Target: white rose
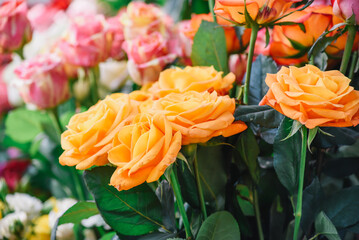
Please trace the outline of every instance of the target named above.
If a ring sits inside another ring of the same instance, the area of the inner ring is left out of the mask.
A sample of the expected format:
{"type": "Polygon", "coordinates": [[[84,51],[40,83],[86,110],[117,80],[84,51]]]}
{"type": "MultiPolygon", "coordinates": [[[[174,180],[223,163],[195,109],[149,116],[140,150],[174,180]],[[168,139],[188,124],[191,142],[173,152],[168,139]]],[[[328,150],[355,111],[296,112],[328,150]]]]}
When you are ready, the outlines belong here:
{"type": "Polygon", "coordinates": [[[5,238],[12,240],[18,239],[22,237],[22,236],[25,231],[24,230],[26,226],[27,218],[27,214],[24,212],[16,212],[6,215],[4,218],[0,219],[0,239],[4,239],[5,238]],[[21,232],[12,232],[11,230],[16,222],[22,223],[23,227],[21,232]]]}

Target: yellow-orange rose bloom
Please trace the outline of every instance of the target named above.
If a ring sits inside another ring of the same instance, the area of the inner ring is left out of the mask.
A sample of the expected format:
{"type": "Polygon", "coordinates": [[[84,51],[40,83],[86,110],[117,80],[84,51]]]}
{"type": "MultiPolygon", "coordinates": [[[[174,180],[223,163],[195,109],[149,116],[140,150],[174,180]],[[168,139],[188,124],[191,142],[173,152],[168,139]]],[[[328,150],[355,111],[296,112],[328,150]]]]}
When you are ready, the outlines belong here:
{"type": "Polygon", "coordinates": [[[168,166],[174,162],[181,147],[181,132],[173,130],[170,123],[163,114],[158,114],[152,115],[147,113],[140,113],[135,118],[131,124],[121,129],[113,140],[113,147],[109,152],[109,161],[117,167],[111,178],[110,183],[120,191],[130,189],[145,182],[152,182],[158,180],[168,166]]]}
{"type": "Polygon", "coordinates": [[[286,116],[290,118],[298,121],[310,129],[321,126],[345,127],[359,124],[359,91],[354,90],[353,87],[349,86],[350,80],[337,70],[331,71],[321,71],[316,67],[312,65],[307,65],[300,68],[292,66],[288,68],[283,66],[277,74],[267,74],[266,83],[270,89],[260,103],[260,105],[267,104],[286,116]]]}
{"type": "Polygon", "coordinates": [[[133,117],[138,113],[138,102],[130,99],[129,95],[120,93],[116,93],[109,96],[95,105],[91,107],[88,111],[74,115],[71,119],[67,127],[68,129],[61,136],[61,143],[62,147],[65,151],[59,158],[61,164],[64,165],[72,166],[76,165],[76,169],[86,169],[95,165],[100,166],[108,163],[107,156],[107,152],[112,148],[112,141],[116,133],[126,124],[132,121],[133,117]]]}
{"type": "Polygon", "coordinates": [[[240,0],[216,0],[214,9],[215,13],[221,17],[227,18],[240,24],[246,24],[245,13],[245,4],[249,14],[254,21],[260,24],[271,22],[283,16],[293,3],[300,2],[300,0],[246,0],[248,1],[240,0]]]}
{"type": "Polygon", "coordinates": [[[211,93],[207,92],[200,93],[195,91],[190,91],[183,93],[172,93],[153,102],[153,107],[147,111],[160,112],[166,115],[174,130],[182,132],[182,144],[206,142],[213,137],[221,135],[227,137],[238,133],[244,131],[247,127],[244,123],[240,121],[233,123],[234,119],[235,101],[228,96],[218,96],[216,91],[211,93]]]}
{"type": "Polygon", "coordinates": [[[232,85],[235,80],[235,75],[232,73],[227,74],[226,76],[222,77],[223,72],[219,72],[215,70],[213,66],[209,67],[192,67],[188,66],[183,69],[180,68],[168,69],[162,72],[161,73],[157,82],[152,85],[153,86],[147,90],[153,94],[157,97],[161,97],[165,96],[170,93],[174,92],[179,93],[190,91],[204,92],[205,91],[211,91],[216,90],[219,94],[223,95],[227,94],[232,87],[232,85]]]}

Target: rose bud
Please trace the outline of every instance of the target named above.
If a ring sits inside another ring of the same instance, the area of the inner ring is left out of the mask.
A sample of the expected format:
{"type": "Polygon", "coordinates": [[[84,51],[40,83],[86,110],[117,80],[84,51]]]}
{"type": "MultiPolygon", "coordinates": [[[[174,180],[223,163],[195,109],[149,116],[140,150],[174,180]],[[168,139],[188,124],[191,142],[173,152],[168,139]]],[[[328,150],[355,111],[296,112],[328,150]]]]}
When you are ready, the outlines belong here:
{"type": "Polygon", "coordinates": [[[69,92],[68,81],[61,59],[57,56],[53,54],[46,55],[41,55],[24,63],[15,69],[15,72],[20,79],[18,86],[21,95],[26,103],[34,104],[36,106],[40,109],[52,108],[64,101],[69,97],[69,92]]]}
{"type": "Polygon", "coordinates": [[[27,8],[26,3],[22,0],[10,0],[2,3],[0,7],[0,52],[8,52],[17,50],[21,48],[25,44],[31,40],[32,35],[32,31],[30,23],[27,17],[27,8]]]}
{"type": "Polygon", "coordinates": [[[359,5],[357,0],[332,0],[333,9],[333,13],[340,18],[344,19],[342,20],[345,20],[349,19],[354,13],[355,15],[355,20],[357,25],[359,25],[359,5]]]}

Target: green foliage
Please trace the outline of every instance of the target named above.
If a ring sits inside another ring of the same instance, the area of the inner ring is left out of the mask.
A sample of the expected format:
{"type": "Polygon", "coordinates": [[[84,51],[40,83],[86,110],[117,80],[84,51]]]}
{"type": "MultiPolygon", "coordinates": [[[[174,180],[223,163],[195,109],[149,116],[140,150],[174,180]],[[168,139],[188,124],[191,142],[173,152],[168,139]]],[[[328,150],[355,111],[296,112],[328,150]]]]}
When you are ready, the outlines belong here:
{"type": "Polygon", "coordinates": [[[213,214],[205,220],[203,224],[200,229],[196,239],[199,240],[239,240],[241,239],[239,226],[233,216],[228,212],[224,211],[220,211],[213,214]]]}
{"type": "Polygon", "coordinates": [[[265,106],[247,105],[249,106],[243,105],[239,105],[236,109],[234,114],[235,120],[241,120],[245,122],[257,124],[263,127],[270,128],[274,128],[278,127],[281,122],[283,118],[283,115],[282,115],[277,111],[271,107],[266,105],[265,106]]]}
{"type": "Polygon", "coordinates": [[[126,191],[120,191],[109,185],[111,175],[112,175],[115,169],[111,167],[98,167],[91,170],[85,171],[84,176],[87,186],[94,197],[99,210],[107,223],[116,231],[124,235],[135,236],[146,234],[155,231],[160,228],[165,228],[162,224],[161,209],[161,205],[159,200],[156,195],[146,183],[126,191]]]}
{"type": "Polygon", "coordinates": [[[273,156],[274,158],[274,167],[280,181],[287,189],[292,196],[297,190],[298,178],[298,173],[300,158],[301,135],[298,132],[288,139],[284,141],[283,140],[290,132],[294,121],[286,117],[285,117],[279,127],[275,140],[273,148],[274,148],[273,156]]]}
{"type": "Polygon", "coordinates": [[[216,70],[224,72],[224,74],[228,74],[228,59],[226,47],[226,41],[224,32],[223,28],[219,27],[216,23],[204,21],[203,20],[194,38],[193,42],[191,58],[194,66],[211,66],[213,65],[216,70]]]}
{"type": "Polygon", "coordinates": [[[60,217],[58,221],[58,225],[64,224],[67,223],[73,223],[78,224],[82,221],[80,220],[86,219],[90,217],[99,213],[95,203],[93,202],[77,202],[76,204],[71,207],[60,217]]]}
{"type": "Polygon", "coordinates": [[[317,235],[323,235],[329,239],[327,240],[338,240],[342,239],[340,238],[336,229],[332,222],[330,220],[324,212],[320,212],[317,217],[315,221],[316,236],[317,235]]]}
{"type": "Polygon", "coordinates": [[[6,128],[5,133],[12,139],[17,142],[22,143],[32,142],[37,135],[45,131],[45,127],[47,127],[51,124],[51,120],[45,112],[35,111],[28,110],[24,108],[19,108],[10,112],[7,117],[5,123],[6,128]]]}

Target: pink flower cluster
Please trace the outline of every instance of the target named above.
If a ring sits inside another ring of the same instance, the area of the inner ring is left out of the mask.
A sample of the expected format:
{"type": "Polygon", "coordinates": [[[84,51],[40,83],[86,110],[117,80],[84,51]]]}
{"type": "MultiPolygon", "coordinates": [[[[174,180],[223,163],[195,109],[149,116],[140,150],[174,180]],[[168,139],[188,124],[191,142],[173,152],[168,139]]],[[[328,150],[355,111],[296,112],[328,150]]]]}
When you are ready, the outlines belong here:
{"type": "Polygon", "coordinates": [[[137,84],[141,85],[153,82],[157,80],[160,73],[166,65],[174,61],[177,56],[177,46],[176,41],[174,38],[173,20],[162,12],[159,8],[152,4],[147,4],[140,2],[131,2],[125,11],[120,13],[118,17],[123,26],[123,29],[125,41],[123,47],[128,57],[128,70],[131,77],[137,84]]]}

